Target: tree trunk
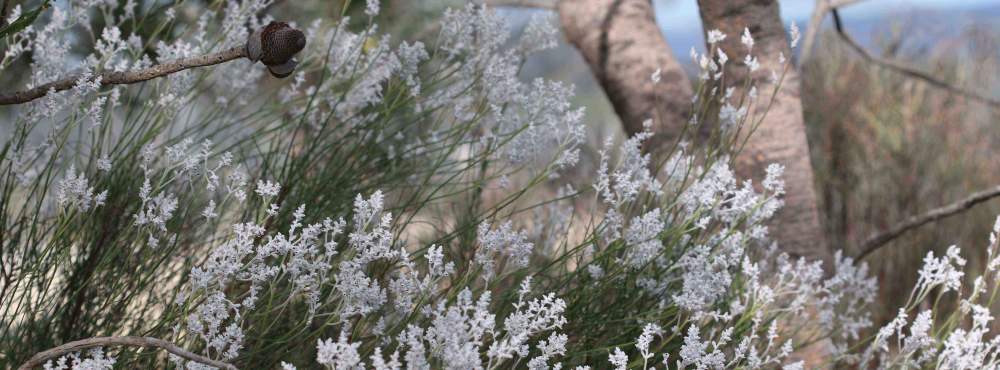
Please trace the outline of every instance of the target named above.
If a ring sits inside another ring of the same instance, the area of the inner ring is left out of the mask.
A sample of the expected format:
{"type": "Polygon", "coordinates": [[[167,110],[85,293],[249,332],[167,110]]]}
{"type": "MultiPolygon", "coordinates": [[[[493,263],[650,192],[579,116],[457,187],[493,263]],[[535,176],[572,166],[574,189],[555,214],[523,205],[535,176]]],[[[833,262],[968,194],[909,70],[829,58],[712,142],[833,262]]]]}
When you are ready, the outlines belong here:
{"type": "MultiPolygon", "coordinates": [[[[737,173],[744,178],[763,178],[766,166],[775,162],[785,166],[785,205],[773,219],[770,234],[778,242],[781,249],[793,255],[830,262],[831,254],[827,247],[817,207],[817,199],[799,92],[800,80],[794,68],[790,67],[766,117],[749,138],[743,150],[736,158],[737,173]]],[[[759,59],[760,69],[751,75],[742,63],[728,63],[726,67],[727,85],[742,86],[751,77],[761,93],[757,101],[763,110],[770,100],[773,86],[770,82],[772,69],[780,75],[784,67],[778,60],[781,53],[788,59],[791,55],[785,28],[780,18],[778,2],[774,0],[697,0],[705,31],[717,29],[729,36],[718,45],[733,58],[741,61],[747,49],[741,42],[740,36],[746,26],[756,41],[751,53],[759,59]]]]}
{"type": "Polygon", "coordinates": [[[608,97],[621,120],[626,133],[631,136],[643,130],[642,122],[652,118],[654,137],[646,143],[646,149],[665,148],[679,137],[688,120],[691,107],[692,89],[691,84],[680,64],[673,55],[655,20],[651,0],[560,0],[557,7],[564,35],[579,50],[608,97]],[[653,83],[650,78],[658,68],[661,72],[660,83],[653,83]]]}

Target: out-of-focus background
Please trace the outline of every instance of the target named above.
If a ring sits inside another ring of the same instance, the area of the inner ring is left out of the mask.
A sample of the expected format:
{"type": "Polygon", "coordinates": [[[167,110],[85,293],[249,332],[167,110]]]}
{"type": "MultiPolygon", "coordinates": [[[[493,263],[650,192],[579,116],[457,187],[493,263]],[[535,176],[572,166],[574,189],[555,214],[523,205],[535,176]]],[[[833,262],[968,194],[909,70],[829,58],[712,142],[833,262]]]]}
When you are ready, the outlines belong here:
{"type": "MultiPolygon", "coordinates": [[[[828,16],[809,60],[795,60],[802,77],[802,102],[827,238],[835,246],[856,253],[856,248],[866,237],[908,217],[957,200],[979,190],[1000,184],[1000,109],[956,96],[949,92],[865,61],[833,34],[828,16]]],[[[864,0],[842,10],[845,28],[874,54],[901,61],[955,85],[1000,99],[1000,62],[1000,0],[864,0]]],[[[881,281],[882,302],[894,307],[915,283],[921,259],[931,250],[939,254],[950,245],[959,245],[970,259],[965,268],[980,271],[989,232],[1000,209],[1000,200],[994,200],[954,217],[927,225],[905,235],[866,259],[881,281]]],[[[591,180],[597,168],[597,152],[606,138],[622,141],[624,135],[620,123],[603,92],[577,50],[563,41],[558,48],[536,54],[526,63],[522,77],[527,80],[540,76],[575,84],[577,106],[586,106],[587,140],[579,166],[568,175],[591,180]]],[[[446,8],[464,6],[465,0],[383,0],[380,23],[393,38],[433,42],[436,34],[435,22],[446,8]]],[[[695,69],[687,55],[690,49],[704,50],[704,39],[696,0],[654,0],[657,22],[676,56],[693,75],[695,69]]],[[[317,19],[331,18],[342,11],[344,0],[277,0],[267,12],[275,18],[293,20],[305,27],[317,19]]],[[[782,20],[806,28],[815,1],[811,0],[781,0],[782,20]]],[[[534,15],[549,15],[556,24],[555,14],[546,9],[501,8],[516,35],[534,15]]],[[[207,1],[186,1],[177,16],[197,18],[207,1]]],[[[1,86],[17,79],[17,73],[8,73],[0,79],[1,86]]],[[[876,328],[896,313],[882,310],[876,328]]],[[[363,7],[365,2],[355,0],[351,6],[363,7]]]]}
{"type": "MultiPolygon", "coordinates": [[[[796,60],[802,74],[802,99],[824,224],[831,244],[852,252],[868,236],[907,218],[960,199],[985,188],[1000,185],[1000,109],[967,99],[866,62],[835,35],[828,15],[809,61],[796,60]]],[[[997,98],[1000,69],[1000,2],[993,0],[868,0],[841,10],[845,28],[873,54],[900,61],[958,86],[997,98]]],[[[981,270],[989,231],[1000,210],[1000,201],[992,201],[957,216],[924,226],[899,238],[866,259],[881,282],[882,302],[887,305],[876,319],[876,328],[896,315],[891,306],[912,290],[922,258],[930,251],[940,254],[950,245],[959,245],[970,259],[966,267],[972,271],[981,270]]],[[[596,150],[608,135],[620,140],[624,135],[613,109],[577,50],[563,41],[559,48],[541,53],[528,61],[523,78],[543,77],[575,83],[577,104],[587,107],[588,136],[590,143],[577,170],[579,177],[592,175],[596,150]]],[[[696,0],[654,0],[657,22],[675,54],[693,76],[695,68],[688,56],[690,49],[705,50],[703,33],[696,0]]],[[[434,1],[388,3],[384,16],[398,20],[400,34],[420,35],[427,24],[414,18],[432,17],[448,6],[460,6],[462,2],[434,1]]],[[[783,22],[806,28],[815,2],[809,0],[781,0],[783,22]]],[[[552,13],[543,9],[505,8],[500,11],[510,19],[515,34],[534,15],[552,13]]]]}

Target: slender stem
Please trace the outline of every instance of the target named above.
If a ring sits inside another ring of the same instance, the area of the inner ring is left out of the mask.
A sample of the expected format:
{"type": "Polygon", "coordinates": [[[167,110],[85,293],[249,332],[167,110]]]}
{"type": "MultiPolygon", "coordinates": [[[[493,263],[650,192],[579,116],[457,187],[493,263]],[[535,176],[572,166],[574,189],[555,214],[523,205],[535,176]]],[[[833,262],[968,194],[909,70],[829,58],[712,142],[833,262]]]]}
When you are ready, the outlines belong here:
{"type": "MultiPolygon", "coordinates": [[[[220,52],[176,60],[142,69],[122,72],[105,72],[90,79],[93,80],[99,79],[102,86],[138,83],[165,76],[188,69],[219,64],[246,57],[244,46],[239,46],[220,52]]],[[[71,89],[79,83],[82,75],[77,74],[29,89],[8,94],[0,94],[0,105],[22,104],[42,97],[50,93],[71,89]]]]}
{"type": "Polygon", "coordinates": [[[96,337],[70,342],[36,354],[18,368],[18,370],[28,370],[42,365],[46,362],[64,355],[90,348],[116,345],[142,347],[163,349],[170,353],[192,361],[222,369],[237,370],[236,366],[223,362],[214,360],[188,351],[170,342],[160,339],[149,337],[123,336],[121,337],[96,337]]]}

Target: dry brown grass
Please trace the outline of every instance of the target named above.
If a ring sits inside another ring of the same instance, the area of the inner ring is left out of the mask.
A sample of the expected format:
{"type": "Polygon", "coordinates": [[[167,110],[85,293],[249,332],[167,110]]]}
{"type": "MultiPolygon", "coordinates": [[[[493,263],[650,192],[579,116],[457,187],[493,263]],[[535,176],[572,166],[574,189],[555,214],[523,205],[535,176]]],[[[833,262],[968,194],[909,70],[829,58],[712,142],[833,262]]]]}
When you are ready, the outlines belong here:
{"type": "MultiPolygon", "coordinates": [[[[803,100],[817,182],[821,196],[821,206],[826,216],[826,228],[832,245],[851,251],[868,236],[905,218],[954,201],[972,192],[1000,184],[1000,113],[935,88],[929,85],[868,64],[849,51],[831,35],[826,35],[813,59],[804,64],[803,100]]],[[[985,253],[986,237],[1000,208],[1000,202],[992,201],[961,215],[923,227],[894,241],[867,259],[881,283],[881,305],[876,326],[894,317],[893,307],[906,297],[915,282],[922,258],[931,250],[941,253],[949,245],[958,244],[969,259],[968,270],[980,269],[985,253]]],[[[919,50],[906,47],[905,37],[891,36],[883,38],[873,52],[907,62],[966,88],[989,92],[996,86],[998,67],[998,37],[980,29],[969,29],[959,36],[919,50]]]]}

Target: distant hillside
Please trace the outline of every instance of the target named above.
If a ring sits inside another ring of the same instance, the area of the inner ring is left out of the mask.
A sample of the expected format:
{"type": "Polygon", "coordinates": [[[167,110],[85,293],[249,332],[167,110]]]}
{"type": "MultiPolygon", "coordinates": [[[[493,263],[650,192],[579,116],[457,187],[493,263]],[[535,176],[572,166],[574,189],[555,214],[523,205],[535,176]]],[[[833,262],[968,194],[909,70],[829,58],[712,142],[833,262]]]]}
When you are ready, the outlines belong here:
{"type": "MultiPolygon", "coordinates": [[[[1000,35],[1000,3],[996,4],[983,4],[973,7],[960,5],[953,9],[944,10],[940,9],[924,10],[914,7],[907,9],[880,10],[867,12],[859,5],[862,9],[848,9],[841,13],[845,24],[855,38],[866,44],[870,43],[874,35],[889,31],[891,26],[904,26],[908,31],[909,43],[925,42],[930,43],[958,35],[972,25],[995,29],[1000,35]]],[[[685,24],[683,25],[663,25],[664,33],[674,51],[684,63],[689,61],[687,57],[692,46],[702,51],[704,40],[700,25],[685,24]]],[[[794,22],[804,29],[808,22],[808,15],[784,20],[790,24],[794,22]]],[[[827,17],[824,28],[832,27],[832,21],[827,17]]],[[[661,17],[661,24],[673,17],[661,17]]]]}

